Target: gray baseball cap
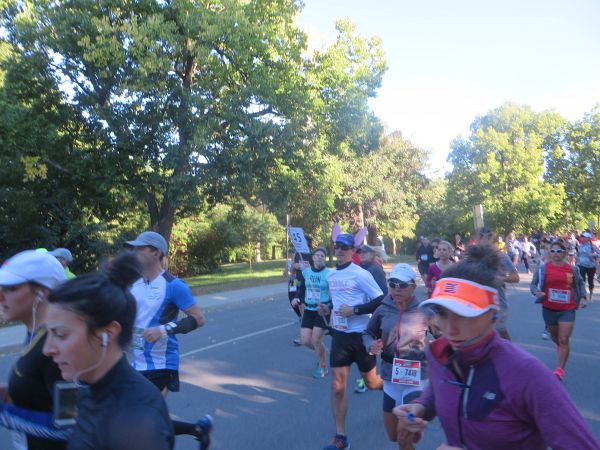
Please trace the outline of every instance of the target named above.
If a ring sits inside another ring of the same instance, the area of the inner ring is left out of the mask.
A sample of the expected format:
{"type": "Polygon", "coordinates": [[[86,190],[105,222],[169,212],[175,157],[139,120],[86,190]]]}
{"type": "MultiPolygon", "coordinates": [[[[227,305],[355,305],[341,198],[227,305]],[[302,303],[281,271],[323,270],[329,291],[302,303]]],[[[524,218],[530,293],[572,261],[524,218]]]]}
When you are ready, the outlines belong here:
{"type": "Polygon", "coordinates": [[[60,258],[66,261],[67,265],[68,264],[72,263],[73,259],[72,254],[67,248],[56,248],[48,253],[56,258],[60,258]]]}
{"type": "Polygon", "coordinates": [[[125,244],[126,246],[137,247],[150,246],[155,248],[159,250],[165,257],[168,253],[168,248],[167,243],[163,236],[156,232],[150,231],[143,231],[134,241],[126,241],[125,244]]]}

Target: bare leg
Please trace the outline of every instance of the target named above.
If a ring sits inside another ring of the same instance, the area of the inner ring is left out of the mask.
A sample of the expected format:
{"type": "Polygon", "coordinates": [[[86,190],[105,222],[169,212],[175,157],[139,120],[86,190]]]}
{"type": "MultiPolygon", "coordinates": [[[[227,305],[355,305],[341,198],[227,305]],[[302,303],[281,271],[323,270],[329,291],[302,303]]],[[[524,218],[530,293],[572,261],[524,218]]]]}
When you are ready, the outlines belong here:
{"type": "Polygon", "coordinates": [[[312,330],[311,340],[312,344],[312,347],[315,351],[317,355],[320,367],[325,368],[326,366],[326,350],[323,341],[324,329],[315,326],[312,330]]]}
{"type": "Polygon", "coordinates": [[[367,372],[360,372],[363,378],[368,389],[373,390],[383,390],[383,381],[381,377],[377,374],[375,366],[374,368],[367,372]]]}
{"type": "Polygon", "coordinates": [[[558,367],[564,369],[566,365],[570,352],[570,337],[574,328],[574,322],[559,322],[558,329],[558,343],[559,347],[558,358],[558,367]]]}
{"type": "Polygon", "coordinates": [[[312,333],[313,329],[309,328],[301,328],[300,332],[301,344],[305,346],[312,350],[314,350],[314,348],[312,342],[312,333]]]}
{"type": "Polygon", "coordinates": [[[347,403],[346,390],[347,380],[350,367],[336,367],[332,368],[332,405],[335,424],[337,434],[345,435],[345,419],[348,407],[347,403]]]}
{"type": "Polygon", "coordinates": [[[384,424],[390,441],[394,442],[398,441],[397,440],[398,429],[397,431],[398,420],[396,416],[392,413],[383,411],[384,424]]]}

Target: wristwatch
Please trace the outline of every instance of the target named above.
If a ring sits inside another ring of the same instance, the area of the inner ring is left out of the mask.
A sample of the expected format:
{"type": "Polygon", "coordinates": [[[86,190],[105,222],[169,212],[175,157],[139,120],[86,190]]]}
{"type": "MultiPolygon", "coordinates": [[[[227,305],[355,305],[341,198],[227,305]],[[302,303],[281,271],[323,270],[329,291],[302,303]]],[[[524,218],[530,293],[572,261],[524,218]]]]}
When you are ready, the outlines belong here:
{"type": "Polygon", "coordinates": [[[176,327],[176,323],[172,322],[168,322],[170,323],[165,324],[165,329],[168,335],[169,334],[173,334],[173,331],[176,327]]]}
{"type": "Polygon", "coordinates": [[[355,306],[353,309],[353,313],[356,315],[359,315],[359,311],[358,307],[355,306]]]}

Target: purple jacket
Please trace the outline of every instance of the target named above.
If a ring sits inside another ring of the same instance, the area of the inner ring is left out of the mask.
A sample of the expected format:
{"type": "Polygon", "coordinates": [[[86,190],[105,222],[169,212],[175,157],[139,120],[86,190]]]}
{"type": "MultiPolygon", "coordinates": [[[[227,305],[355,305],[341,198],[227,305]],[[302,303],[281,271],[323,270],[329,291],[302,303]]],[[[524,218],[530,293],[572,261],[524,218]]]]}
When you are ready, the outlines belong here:
{"type": "Polygon", "coordinates": [[[454,353],[443,336],[430,344],[427,354],[430,381],[422,395],[414,401],[425,405],[425,419],[430,420],[437,415],[445,432],[448,445],[466,448],[470,450],[546,450],[548,446],[555,450],[599,450],[600,446],[562,385],[550,371],[536,358],[495,333],[476,346],[454,353]],[[463,373],[463,378],[457,376],[456,364],[463,373]]]}

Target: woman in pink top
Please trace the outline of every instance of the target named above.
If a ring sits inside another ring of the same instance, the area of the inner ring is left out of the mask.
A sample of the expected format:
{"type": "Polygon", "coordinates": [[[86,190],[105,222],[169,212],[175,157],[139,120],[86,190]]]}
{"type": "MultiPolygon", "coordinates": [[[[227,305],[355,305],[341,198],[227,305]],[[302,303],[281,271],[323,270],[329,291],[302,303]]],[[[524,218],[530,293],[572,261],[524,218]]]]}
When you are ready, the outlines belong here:
{"type": "Polygon", "coordinates": [[[440,241],[437,248],[436,256],[439,260],[429,266],[426,281],[426,285],[428,293],[428,298],[430,297],[432,292],[435,287],[435,282],[439,279],[441,274],[444,269],[454,262],[449,258],[454,254],[454,249],[448,241],[440,241]]]}

